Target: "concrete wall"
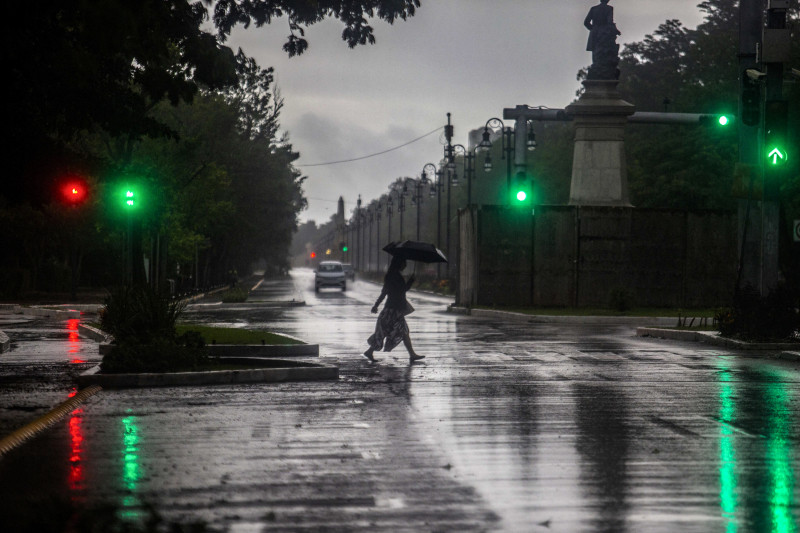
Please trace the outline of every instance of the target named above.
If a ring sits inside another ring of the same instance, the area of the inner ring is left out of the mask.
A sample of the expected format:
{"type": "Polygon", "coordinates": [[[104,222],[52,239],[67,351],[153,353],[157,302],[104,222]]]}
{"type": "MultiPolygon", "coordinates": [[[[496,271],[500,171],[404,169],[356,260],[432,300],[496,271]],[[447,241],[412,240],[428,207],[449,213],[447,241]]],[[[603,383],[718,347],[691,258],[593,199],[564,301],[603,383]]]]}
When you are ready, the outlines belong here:
{"type": "MultiPolygon", "coordinates": [[[[481,305],[608,306],[614,294],[625,294],[631,305],[653,307],[694,307],[723,305],[729,302],[735,282],[737,258],[736,215],[728,212],[643,209],[616,207],[538,206],[534,216],[503,206],[484,206],[475,212],[475,246],[462,248],[459,303],[470,301],[465,283],[475,288],[475,303],[481,305]]],[[[462,237],[468,239],[470,230],[461,224],[462,237]]]]}

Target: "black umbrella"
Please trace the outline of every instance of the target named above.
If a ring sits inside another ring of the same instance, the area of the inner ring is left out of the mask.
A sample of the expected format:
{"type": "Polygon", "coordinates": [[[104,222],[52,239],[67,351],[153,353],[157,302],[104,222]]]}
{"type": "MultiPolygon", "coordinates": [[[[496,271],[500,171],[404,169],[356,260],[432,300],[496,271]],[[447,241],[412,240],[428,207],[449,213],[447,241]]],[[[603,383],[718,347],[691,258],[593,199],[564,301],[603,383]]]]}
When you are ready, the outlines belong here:
{"type": "Polygon", "coordinates": [[[382,249],[393,256],[400,256],[407,260],[411,260],[417,262],[429,263],[448,262],[443,253],[437,248],[433,244],[415,241],[406,240],[401,242],[391,242],[382,249]]]}

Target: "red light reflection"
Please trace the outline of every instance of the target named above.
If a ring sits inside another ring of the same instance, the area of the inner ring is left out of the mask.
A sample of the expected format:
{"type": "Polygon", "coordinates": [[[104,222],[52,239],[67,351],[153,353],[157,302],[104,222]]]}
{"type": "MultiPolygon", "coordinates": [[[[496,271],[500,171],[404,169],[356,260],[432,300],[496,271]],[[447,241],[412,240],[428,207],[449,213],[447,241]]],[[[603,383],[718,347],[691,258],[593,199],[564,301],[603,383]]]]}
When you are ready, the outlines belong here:
{"type": "Polygon", "coordinates": [[[72,412],[69,421],[69,429],[71,441],[71,446],[69,462],[70,462],[68,478],[68,484],[69,488],[72,493],[71,497],[73,501],[79,501],[83,499],[82,493],[85,488],[85,482],[84,473],[82,465],[82,455],[84,438],[82,428],[82,422],[83,408],[78,408],[72,412]]]}
{"type": "Polygon", "coordinates": [[[74,356],[74,354],[80,353],[81,344],[78,326],[80,322],[80,319],[67,319],[68,342],[69,342],[68,354],[73,355],[69,362],[73,364],[85,363],[87,361],[74,356]]]}

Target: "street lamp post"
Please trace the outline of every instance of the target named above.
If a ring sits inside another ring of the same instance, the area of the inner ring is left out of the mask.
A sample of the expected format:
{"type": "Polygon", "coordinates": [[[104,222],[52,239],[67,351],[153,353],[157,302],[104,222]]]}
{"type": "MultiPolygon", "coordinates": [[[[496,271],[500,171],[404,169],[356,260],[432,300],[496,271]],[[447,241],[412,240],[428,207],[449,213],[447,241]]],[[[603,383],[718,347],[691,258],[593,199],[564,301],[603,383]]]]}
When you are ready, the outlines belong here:
{"type": "Polygon", "coordinates": [[[361,231],[361,209],[362,201],[360,193],[356,203],[356,247],[355,260],[356,264],[355,268],[360,271],[362,267],[362,254],[361,231]]]}
{"type": "Polygon", "coordinates": [[[407,178],[414,182],[414,194],[412,197],[412,201],[416,206],[416,240],[420,242],[420,221],[423,202],[423,196],[422,189],[425,184],[430,184],[430,181],[425,174],[424,171],[419,179],[407,178]]]}
{"type": "Polygon", "coordinates": [[[377,221],[376,232],[376,243],[375,247],[376,251],[376,268],[379,273],[380,271],[380,240],[380,229],[381,225],[382,211],[383,207],[380,201],[378,201],[376,210],[375,215],[377,221]]]}
{"type": "Polygon", "coordinates": [[[387,199],[386,206],[386,212],[388,220],[387,243],[392,241],[391,234],[391,230],[393,210],[393,200],[391,196],[391,190],[387,199]]]}
{"type": "Polygon", "coordinates": [[[502,120],[498,118],[490,118],[485,124],[481,142],[475,150],[486,152],[484,163],[484,170],[489,173],[492,168],[491,150],[492,144],[490,137],[490,130],[500,128],[502,133],[502,158],[506,161],[507,167],[506,174],[507,182],[507,186],[510,192],[511,182],[511,155],[514,150],[513,142],[514,140],[514,130],[510,127],[506,127],[502,120]]]}
{"type": "MultiPolygon", "coordinates": [[[[440,247],[441,239],[441,210],[442,190],[443,186],[442,182],[443,172],[441,169],[437,169],[433,163],[428,163],[423,166],[422,172],[422,176],[427,176],[428,171],[432,172],[436,180],[430,179],[431,184],[430,193],[431,197],[435,195],[437,196],[437,222],[436,245],[440,247]]],[[[441,279],[440,268],[441,263],[437,263],[437,279],[441,279]]]]}
{"type": "Polygon", "coordinates": [[[451,155],[452,161],[448,163],[450,164],[455,176],[454,179],[457,181],[456,167],[454,162],[455,154],[459,152],[463,153],[463,167],[464,175],[467,181],[468,187],[467,207],[471,206],[472,202],[472,180],[475,176],[475,165],[474,167],[475,155],[474,150],[470,151],[460,143],[452,146],[453,150],[451,155]]]}
{"type": "Polygon", "coordinates": [[[374,218],[374,211],[372,207],[368,207],[367,210],[366,217],[368,223],[367,252],[366,271],[371,273],[372,261],[371,263],[372,243],[372,230],[374,218]]]}

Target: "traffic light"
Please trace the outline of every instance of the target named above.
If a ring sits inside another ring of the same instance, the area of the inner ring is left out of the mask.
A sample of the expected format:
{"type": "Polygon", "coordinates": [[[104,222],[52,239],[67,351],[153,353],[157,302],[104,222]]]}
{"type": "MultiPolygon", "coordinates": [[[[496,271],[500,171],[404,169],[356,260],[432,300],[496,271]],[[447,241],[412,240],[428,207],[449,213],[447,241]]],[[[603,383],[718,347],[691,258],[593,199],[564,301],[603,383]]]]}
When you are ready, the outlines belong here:
{"type": "Polygon", "coordinates": [[[760,122],[761,91],[759,82],[753,80],[744,72],[742,76],[741,95],[741,119],[744,124],[748,126],[758,126],[760,122]]]}
{"type": "Polygon", "coordinates": [[[699,120],[700,124],[713,126],[718,127],[726,127],[732,125],[734,121],[734,116],[731,114],[709,114],[707,115],[700,115],[699,120]]]}
{"type": "Polygon", "coordinates": [[[88,193],[88,188],[86,183],[84,180],[77,178],[71,178],[66,180],[61,187],[61,197],[67,204],[76,205],[83,203],[87,199],[88,193]]]}
{"type": "Polygon", "coordinates": [[[315,252],[311,252],[310,254],[310,258],[313,259],[316,257],[316,253],[315,252]]]}
{"type": "Polygon", "coordinates": [[[526,205],[530,204],[532,200],[531,181],[525,173],[520,173],[512,180],[511,197],[511,205],[526,205]]]}
{"type": "Polygon", "coordinates": [[[765,123],[765,143],[764,147],[768,167],[779,167],[785,165],[788,160],[788,142],[787,133],[788,111],[788,102],[784,100],[768,100],[765,105],[765,111],[764,115],[765,123]]]}
{"type": "Polygon", "coordinates": [[[340,242],[340,250],[343,252],[347,252],[348,248],[345,242],[340,242]]]}

